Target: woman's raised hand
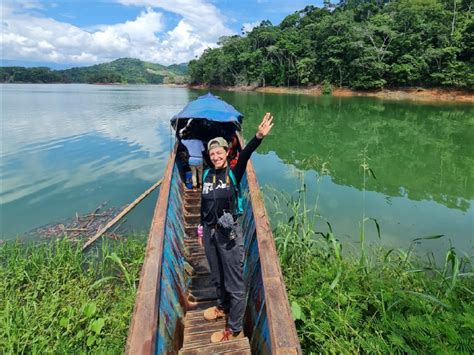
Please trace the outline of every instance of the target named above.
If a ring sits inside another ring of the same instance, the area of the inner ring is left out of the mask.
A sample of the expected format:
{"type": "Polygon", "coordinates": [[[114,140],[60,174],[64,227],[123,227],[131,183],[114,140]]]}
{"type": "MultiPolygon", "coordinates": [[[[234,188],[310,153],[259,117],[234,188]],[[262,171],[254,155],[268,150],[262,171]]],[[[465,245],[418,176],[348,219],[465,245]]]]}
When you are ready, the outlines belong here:
{"type": "Polygon", "coordinates": [[[273,116],[268,111],[264,116],[258,128],[256,135],[258,139],[263,139],[270,131],[273,126],[273,116]]]}

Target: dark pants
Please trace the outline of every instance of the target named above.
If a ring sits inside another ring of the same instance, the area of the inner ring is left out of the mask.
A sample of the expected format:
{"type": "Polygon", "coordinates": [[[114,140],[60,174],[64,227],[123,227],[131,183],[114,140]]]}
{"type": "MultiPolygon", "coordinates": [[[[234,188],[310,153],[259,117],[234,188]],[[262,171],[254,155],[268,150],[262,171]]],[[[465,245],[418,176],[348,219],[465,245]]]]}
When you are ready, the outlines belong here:
{"type": "Polygon", "coordinates": [[[237,236],[233,240],[229,240],[229,237],[225,230],[204,226],[203,234],[204,246],[207,259],[210,266],[212,281],[216,288],[218,308],[229,314],[228,326],[234,333],[242,331],[242,325],[245,308],[245,286],[243,278],[243,239],[240,225],[237,223],[236,231],[237,236]]]}

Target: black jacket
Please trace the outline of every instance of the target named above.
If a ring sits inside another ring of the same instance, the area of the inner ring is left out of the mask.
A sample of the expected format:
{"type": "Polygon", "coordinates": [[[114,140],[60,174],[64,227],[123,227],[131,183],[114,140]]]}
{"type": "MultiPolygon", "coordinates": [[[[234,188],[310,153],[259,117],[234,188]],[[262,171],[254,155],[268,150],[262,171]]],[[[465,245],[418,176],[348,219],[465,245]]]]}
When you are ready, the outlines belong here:
{"type": "MultiPolygon", "coordinates": [[[[203,186],[201,204],[201,225],[215,226],[219,217],[226,211],[232,213],[234,212],[236,193],[236,188],[233,184],[232,180],[228,175],[227,168],[221,169],[211,169],[203,182],[203,186]]],[[[239,184],[245,172],[248,160],[250,159],[251,155],[260,144],[262,140],[254,136],[240,153],[238,160],[232,171],[238,185],[239,184]]]]}

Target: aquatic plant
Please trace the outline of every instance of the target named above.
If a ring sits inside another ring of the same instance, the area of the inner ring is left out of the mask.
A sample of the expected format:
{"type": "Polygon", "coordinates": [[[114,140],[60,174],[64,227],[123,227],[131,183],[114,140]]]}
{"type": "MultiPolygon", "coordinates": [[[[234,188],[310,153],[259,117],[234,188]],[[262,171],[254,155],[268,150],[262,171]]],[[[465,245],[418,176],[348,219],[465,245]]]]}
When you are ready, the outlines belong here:
{"type": "Polygon", "coordinates": [[[121,242],[110,242],[106,241],[85,255],[78,246],[65,239],[56,240],[45,243],[23,244],[16,242],[8,242],[0,247],[0,352],[5,353],[123,353],[131,314],[133,307],[139,270],[143,261],[144,243],[138,237],[121,242]]]}
{"type": "MultiPolygon", "coordinates": [[[[310,217],[313,213],[307,206],[305,190],[301,189],[291,196],[278,196],[272,200],[289,205],[290,209],[283,209],[288,215],[286,219],[281,218],[274,230],[275,239],[298,332],[304,353],[424,353],[472,353],[474,349],[474,340],[472,336],[474,329],[474,280],[469,257],[460,258],[453,248],[448,249],[443,267],[436,265],[434,258],[422,259],[414,253],[415,245],[426,239],[437,239],[441,236],[429,236],[425,238],[416,238],[408,250],[396,249],[387,250],[382,247],[361,245],[362,250],[356,253],[342,252],[342,247],[328,222],[328,232],[317,231],[323,223],[316,223],[310,217]]],[[[367,220],[364,212],[362,227],[367,220]]],[[[361,227],[361,239],[365,238],[361,227]]]]}

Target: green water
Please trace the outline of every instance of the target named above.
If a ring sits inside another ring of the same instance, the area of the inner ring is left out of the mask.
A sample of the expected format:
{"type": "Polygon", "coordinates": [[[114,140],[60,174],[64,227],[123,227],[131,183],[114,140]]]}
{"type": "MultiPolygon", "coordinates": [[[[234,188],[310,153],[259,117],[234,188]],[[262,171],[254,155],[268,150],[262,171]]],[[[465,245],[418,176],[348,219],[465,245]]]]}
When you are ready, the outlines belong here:
{"type": "MultiPolygon", "coordinates": [[[[253,157],[259,181],[268,199],[267,207],[275,222],[278,217],[270,203],[275,190],[290,193],[298,189],[303,175],[308,192],[308,202],[312,207],[318,198],[318,212],[328,220],[341,240],[357,241],[360,221],[363,215],[377,219],[382,231],[379,242],[374,224],[367,225],[367,239],[392,246],[407,246],[413,238],[441,234],[445,235],[442,240],[424,241],[418,250],[441,252],[452,245],[469,254],[474,254],[474,212],[474,106],[456,104],[397,102],[365,98],[339,98],[251,93],[216,92],[245,115],[244,134],[247,139],[253,134],[264,112],[271,111],[275,118],[275,127],[253,157]],[[365,152],[376,179],[364,175],[361,166],[365,152]],[[318,179],[322,163],[326,163],[328,173],[318,179]]],[[[170,117],[202,92],[158,86],[28,85],[3,85],[1,98],[2,116],[1,190],[0,195],[2,239],[11,238],[35,227],[74,216],[75,212],[87,213],[105,201],[116,207],[131,201],[162,175],[171,146],[170,117]]],[[[127,226],[133,230],[146,230],[151,220],[156,193],[128,217],[127,226]]],[[[321,222],[321,231],[328,227],[321,222]]]]}
{"type": "MultiPolygon", "coordinates": [[[[339,238],[356,241],[362,216],[376,218],[381,228],[381,244],[407,247],[414,238],[443,234],[443,239],[424,242],[417,248],[421,251],[432,250],[442,253],[451,244],[470,254],[474,253],[474,210],[472,205],[474,198],[474,106],[463,105],[384,101],[370,98],[341,98],[218,92],[222,97],[243,111],[247,116],[244,132],[248,139],[254,132],[264,111],[271,111],[275,118],[275,128],[258,150],[260,154],[253,159],[261,185],[270,184],[272,188],[266,189],[267,195],[275,191],[296,191],[300,186],[299,176],[303,175],[309,195],[308,204],[314,208],[318,194],[318,212],[330,222],[339,238]],[[365,183],[363,170],[364,150],[367,162],[376,177],[366,176],[365,183]],[[329,171],[317,182],[323,162],[329,171]]],[[[378,234],[374,223],[368,222],[367,235],[369,240],[378,242],[378,234]]],[[[270,196],[267,200],[267,208],[274,214],[270,196]]],[[[321,221],[321,231],[327,231],[325,222],[321,221]]]]}

